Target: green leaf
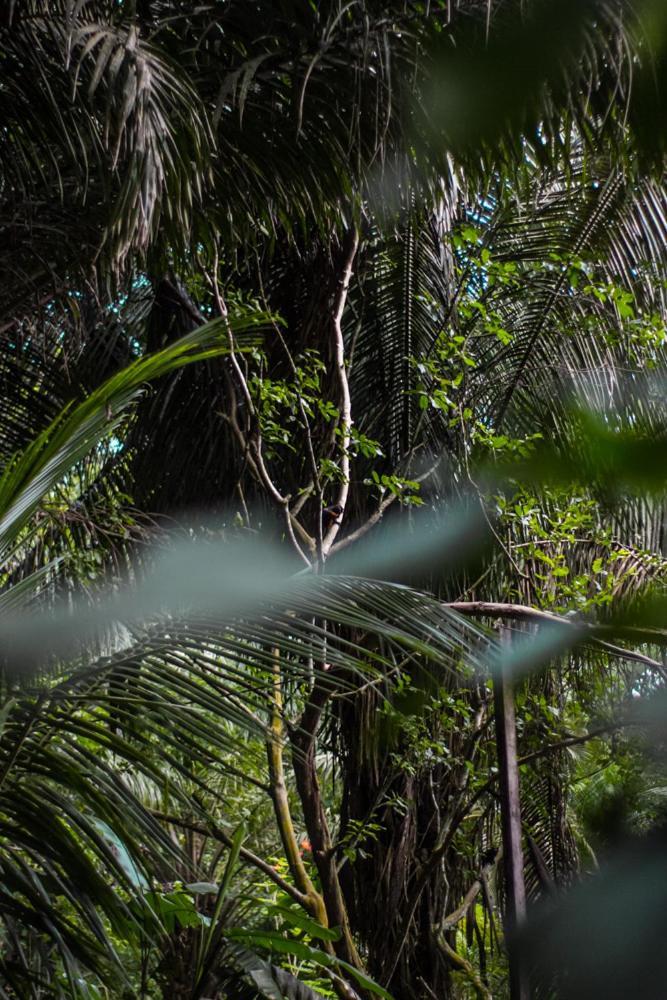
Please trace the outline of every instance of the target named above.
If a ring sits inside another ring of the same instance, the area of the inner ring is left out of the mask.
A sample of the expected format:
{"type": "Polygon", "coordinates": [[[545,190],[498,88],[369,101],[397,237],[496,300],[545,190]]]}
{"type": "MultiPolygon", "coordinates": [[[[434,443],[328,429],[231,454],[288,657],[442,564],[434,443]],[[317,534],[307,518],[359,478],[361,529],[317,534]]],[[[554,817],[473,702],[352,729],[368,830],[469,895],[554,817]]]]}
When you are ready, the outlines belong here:
{"type": "MultiPolygon", "coordinates": [[[[326,928],[297,910],[277,904],[273,904],[267,907],[268,911],[279,917],[292,926],[304,931],[310,936],[322,940],[335,941],[340,939],[341,933],[339,928],[326,928]]],[[[255,902],[266,906],[260,898],[255,897],[255,902]]]]}
{"type": "Polygon", "coordinates": [[[313,948],[299,941],[285,939],[278,933],[231,928],[226,931],[226,936],[231,940],[238,941],[255,946],[265,947],[270,950],[293,955],[301,959],[326,968],[336,968],[343,969],[357,981],[363,988],[385,1000],[394,1000],[390,994],[365,974],[347,963],[318,949],[313,948]]]}

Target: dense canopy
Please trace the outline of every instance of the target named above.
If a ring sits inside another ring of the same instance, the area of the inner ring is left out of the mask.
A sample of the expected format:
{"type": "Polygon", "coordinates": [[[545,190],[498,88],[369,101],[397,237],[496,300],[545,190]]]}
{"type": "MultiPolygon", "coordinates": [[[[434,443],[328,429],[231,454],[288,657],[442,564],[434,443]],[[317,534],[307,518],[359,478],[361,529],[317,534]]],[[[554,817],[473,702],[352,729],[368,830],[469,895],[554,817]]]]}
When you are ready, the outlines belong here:
{"type": "Polygon", "coordinates": [[[660,932],[665,893],[665,582],[667,198],[663,181],[667,21],[661,0],[204,0],[13,0],[0,13],[0,998],[319,1000],[661,996],[660,932]]]}

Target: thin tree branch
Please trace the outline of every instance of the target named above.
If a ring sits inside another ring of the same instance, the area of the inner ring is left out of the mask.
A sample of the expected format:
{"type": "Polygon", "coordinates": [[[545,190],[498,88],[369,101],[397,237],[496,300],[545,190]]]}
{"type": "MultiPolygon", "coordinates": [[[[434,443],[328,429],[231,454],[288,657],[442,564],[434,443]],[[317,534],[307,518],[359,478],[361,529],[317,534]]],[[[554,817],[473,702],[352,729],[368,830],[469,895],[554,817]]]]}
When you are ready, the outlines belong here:
{"type": "Polygon", "coordinates": [[[598,727],[580,736],[569,737],[555,743],[550,744],[523,756],[518,759],[519,767],[532,761],[572,746],[583,744],[597,737],[608,733],[613,732],[626,726],[637,725],[640,723],[632,720],[617,720],[616,722],[606,725],[598,727]]]}
{"type": "MultiPolygon", "coordinates": [[[[195,832],[203,836],[212,838],[228,848],[232,847],[233,841],[223,830],[213,823],[207,824],[200,823],[162,812],[151,810],[151,814],[158,820],[195,832]]],[[[239,854],[243,859],[266,875],[283,891],[298,903],[306,909],[307,897],[291,884],[281,877],[277,871],[267,862],[246,848],[241,846],[239,854]]]]}
{"type": "MultiPolygon", "coordinates": [[[[330,554],[340,551],[362,538],[379,522],[390,505],[399,498],[397,493],[391,493],[382,499],[376,511],[360,526],[351,533],[335,543],[330,550],[330,554]]],[[[415,477],[414,481],[421,483],[431,476],[441,461],[441,455],[426,471],[415,477]]]]}
{"type": "Polygon", "coordinates": [[[482,883],[481,879],[477,879],[473,883],[471,887],[458,908],[447,916],[441,921],[439,929],[443,932],[456,926],[459,922],[466,914],[470,906],[474,901],[482,888],[482,883]]]}
{"type": "Polygon", "coordinates": [[[254,425],[254,432],[246,437],[235,418],[227,417],[244,451],[245,458],[254,475],[283,512],[288,535],[295,550],[305,564],[310,567],[311,563],[296,539],[295,529],[311,546],[313,541],[290,512],[288,496],[284,496],[277,487],[269,473],[264,460],[259,417],[245,377],[235,353],[233,336],[228,319],[228,310],[219,287],[218,274],[219,260],[216,246],[213,271],[210,281],[218,310],[225,322],[230,343],[229,358],[246,403],[249,417],[254,425]]]}
{"type": "MultiPolygon", "coordinates": [[[[344,242],[342,272],[334,299],[331,319],[336,353],[336,369],[339,385],[341,402],[340,409],[341,482],[336,502],[344,511],[349,491],[350,477],[350,448],[352,420],[350,391],[345,361],[345,348],[342,327],[342,319],[352,274],[352,269],[359,243],[359,237],[356,227],[352,226],[344,242]]],[[[327,557],[339,531],[341,518],[335,518],[322,541],[322,559],[327,557]]]]}
{"type": "MultiPolygon", "coordinates": [[[[465,915],[470,906],[477,896],[483,887],[483,880],[481,876],[474,882],[458,908],[443,919],[438,926],[439,931],[444,932],[453,928],[465,915]]],[[[496,852],[492,862],[487,867],[490,869],[495,867],[502,856],[503,850],[501,846],[496,852]]]]}
{"type": "Polygon", "coordinates": [[[386,510],[398,497],[393,493],[383,499],[374,513],[360,526],[352,532],[333,544],[330,550],[330,555],[343,550],[363,537],[381,520],[386,510]]]}
{"type": "MultiPolygon", "coordinates": [[[[301,422],[306,435],[307,452],[311,469],[311,490],[301,496],[290,512],[291,520],[295,520],[311,492],[314,490],[318,501],[318,522],[315,540],[318,560],[322,561],[322,535],[321,512],[323,505],[323,494],[313,442],[311,428],[302,395],[298,388],[298,370],[279,325],[271,318],[271,324],[286,356],[297,390],[297,398],[301,422]]],[[[266,311],[270,313],[260,269],[258,264],[258,277],[263,304],[266,311]]]]}
{"type": "MultiPolygon", "coordinates": [[[[599,736],[633,725],[639,725],[640,721],[632,720],[618,720],[613,723],[598,727],[580,736],[566,738],[555,743],[550,744],[517,759],[520,766],[568,747],[585,743],[599,736]]],[[[480,786],[466,803],[456,818],[455,826],[461,822],[483,795],[490,791],[498,779],[498,775],[494,775],[480,786]]]]}
{"type": "MultiPolygon", "coordinates": [[[[598,633],[613,632],[613,627],[582,622],[565,618],[553,613],[533,608],[527,605],[480,601],[443,602],[443,606],[460,614],[475,617],[499,617],[518,620],[550,623],[584,630],[583,641],[590,643],[616,656],[641,663],[654,670],[667,681],[667,668],[660,662],[646,655],[609,642],[600,638],[598,633]]],[[[644,642],[667,642],[667,634],[658,630],[647,630],[632,627],[621,630],[644,642]]]]}

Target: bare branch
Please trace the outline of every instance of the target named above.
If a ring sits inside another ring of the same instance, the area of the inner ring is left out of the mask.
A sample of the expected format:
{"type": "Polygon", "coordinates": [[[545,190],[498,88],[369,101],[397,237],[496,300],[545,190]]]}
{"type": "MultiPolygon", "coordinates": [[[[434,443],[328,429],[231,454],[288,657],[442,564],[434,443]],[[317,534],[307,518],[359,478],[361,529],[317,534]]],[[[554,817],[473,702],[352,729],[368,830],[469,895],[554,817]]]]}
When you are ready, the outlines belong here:
{"type": "MultiPolygon", "coordinates": [[[[380,521],[384,513],[393,502],[398,499],[398,493],[391,493],[382,499],[376,511],[360,526],[357,529],[334,544],[330,550],[331,554],[342,550],[360,539],[380,521]]],[[[439,456],[437,460],[428,470],[417,477],[415,481],[422,482],[425,480],[434,472],[441,460],[439,456]]]]}
{"type": "Polygon", "coordinates": [[[396,494],[392,493],[383,499],[374,513],[363,524],[348,535],[345,536],[333,545],[330,550],[330,555],[343,550],[363,537],[381,520],[385,511],[397,498],[396,494]]]}
{"type": "Polygon", "coordinates": [[[296,500],[294,502],[291,507],[291,513],[296,518],[312,494],[315,487],[312,480],[300,493],[296,500]]]}
{"type": "MultiPolygon", "coordinates": [[[[602,633],[609,633],[614,627],[582,622],[565,618],[553,613],[530,607],[526,605],[479,601],[472,602],[457,601],[446,602],[442,605],[461,614],[476,617],[499,617],[527,621],[551,623],[568,628],[576,628],[584,631],[584,641],[592,644],[616,656],[644,664],[659,673],[662,678],[667,680],[667,668],[660,662],[644,654],[611,643],[598,637],[602,633]]],[[[665,633],[657,630],[632,629],[622,629],[635,636],[639,641],[663,643],[667,640],[665,633]]]]}
{"type": "MultiPolygon", "coordinates": [[[[331,320],[336,352],[336,369],[340,390],[340,429],[341,471],[342,479],[336,502],[344,511],[349,491],[350,469],[350,448],[352,419],[350,390],[345,361],[345,348],[342,327],[342,318],[347,298],[352,273],[352,269],[359,242],[358,230],[354,227],[349,230],[345,241],[342,271],[334,301],[331,320]]],[[[337,518],[332,522],[322,542],[322,558],[326,558],[338,534],[341,519],[337,518]]]]}
{"type": "MultiPolygon", "coordinates": [[[[471,887],[458,908],[443,919],[440,923],[438,929],[441,933],[454,927],[465,915],[470,906],[484,885],[481,877],[474,881],[471,887]]],[[[502,846],[496,852],[490,867],[495,867],[502,856],[502,846]]]]}
{"type": "Polygon", "coordinates": [[[311,548],[312,540],[302,527],[300,523],[291,512],[289,506],[289,498],[283,499],[283,507],[287,530],[289,536],[293,546],[306,566],[311,567],[311,561],[303,551],[297,540],[295,531],[298,531],[300,535],[305,536],[308,544],[311,548]]]}

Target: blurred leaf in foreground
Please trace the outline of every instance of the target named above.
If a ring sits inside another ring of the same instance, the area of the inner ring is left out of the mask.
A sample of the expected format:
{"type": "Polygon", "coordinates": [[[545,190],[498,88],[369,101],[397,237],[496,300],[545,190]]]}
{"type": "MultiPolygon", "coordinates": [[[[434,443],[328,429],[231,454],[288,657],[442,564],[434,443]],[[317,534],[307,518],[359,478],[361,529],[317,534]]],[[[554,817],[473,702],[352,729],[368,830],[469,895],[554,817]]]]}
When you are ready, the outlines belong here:
{"type": "Polygon", "coordinates": [[[560,1000],[589,1000],[593,997],[603,997],[607,1000],[626,1000],[630,997],[654,1000],[665,996],[663,915],[667,906],[667,831],[661,828],[649,836],[629,841],[611,857],[598,874],[579,884],[555,903],[549,902],[533,913],[517,942],[532,966],[535,980],[556,984],[560,1000]]]}

